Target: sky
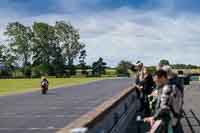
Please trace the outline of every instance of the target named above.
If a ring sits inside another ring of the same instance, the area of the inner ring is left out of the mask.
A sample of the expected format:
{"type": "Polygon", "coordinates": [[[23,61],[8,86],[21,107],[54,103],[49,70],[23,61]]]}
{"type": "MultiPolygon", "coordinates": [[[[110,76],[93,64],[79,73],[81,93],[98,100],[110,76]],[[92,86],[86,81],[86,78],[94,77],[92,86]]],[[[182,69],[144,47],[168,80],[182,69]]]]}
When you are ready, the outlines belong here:
{"type": "Polygon", "coordinates": [[[8,23],[18,21],[26,25],[32,25],[34,21],[45,22],[53,25],[56,21],[63,20],[70,23],[80,31],[81,38],[81,42],[85,43],[88,56],[86,61],[90,64],[95,61],[100,57],[103,57],[106,62],[111,66],[115,66],[122,60],[128,60],[134,63],[139,59],[147,65],[154,65],[158,63],[160,59],[168,59],[172,64],[176,64],[180,63],[200,65],[199,59],[200,45],[199,47],[200,37],[200,0],[0,0],[0,43],[4,43],[6,38],[3,34],[8,23]]]}

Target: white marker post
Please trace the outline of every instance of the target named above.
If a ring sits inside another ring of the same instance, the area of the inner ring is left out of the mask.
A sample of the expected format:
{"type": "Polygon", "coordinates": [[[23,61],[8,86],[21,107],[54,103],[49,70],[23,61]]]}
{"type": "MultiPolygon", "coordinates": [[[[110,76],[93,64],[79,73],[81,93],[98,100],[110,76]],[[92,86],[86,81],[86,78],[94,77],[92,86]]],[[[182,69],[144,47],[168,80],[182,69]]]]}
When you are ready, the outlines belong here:
{"type": "Polygon", "coordinates": [[[70,130],[70,133],[85,133],[89,130],[86,128],[77,128],[70,130]]]}

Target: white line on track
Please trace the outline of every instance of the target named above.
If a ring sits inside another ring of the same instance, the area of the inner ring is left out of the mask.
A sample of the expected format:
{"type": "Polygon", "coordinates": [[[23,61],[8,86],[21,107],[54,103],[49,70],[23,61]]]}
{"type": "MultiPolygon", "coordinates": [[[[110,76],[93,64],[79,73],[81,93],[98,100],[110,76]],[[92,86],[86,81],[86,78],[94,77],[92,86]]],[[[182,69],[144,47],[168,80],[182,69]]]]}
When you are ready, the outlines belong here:
{"type": "Polygon", "coordinates": [[[0,131],[11,131],[24,130],[32,131],[35,130],[58,130],[61,128],[50,127],[46,127],[48,128],[0,128],[0,131]]]}
{"type": "Polygon", "coordinates": [[[3,118],[72,118],[78,116],[76,115],[2,115],[1,114],[0,119],[3,118]]]}

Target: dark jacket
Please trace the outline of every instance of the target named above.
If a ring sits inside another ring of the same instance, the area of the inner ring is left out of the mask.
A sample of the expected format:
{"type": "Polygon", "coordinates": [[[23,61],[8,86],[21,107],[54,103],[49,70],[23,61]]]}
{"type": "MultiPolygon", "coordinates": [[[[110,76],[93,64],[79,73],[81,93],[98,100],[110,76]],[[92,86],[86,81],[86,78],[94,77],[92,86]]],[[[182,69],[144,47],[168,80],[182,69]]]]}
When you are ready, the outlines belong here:
{"type": "Polygon", "coordinates": [[[176,74],[173,78],[169,79],[169,84],[172,85],[176,85],[176,86],[182,93],[183,95],[184,91],[184,86],[181,80],[181,78],[179,78],[176,74]]]}
{"type": "Polygon", "coordinates": [[[140,78],[141,74],[142,76],[142,71],[138,71],[136,75],[136,77],[135,84],[140,86],[142,81],[140,78]]]}
{"type": "Polygon", "coordinates": [[[148,95],[152,93],[154,86],[155,88],[155,83],[154,82],[151,74],[149,74],[144,78],[145,79],[141,81],[140,84],[142,87],[143,85],[143,91],[145,95],[148,95]]]}

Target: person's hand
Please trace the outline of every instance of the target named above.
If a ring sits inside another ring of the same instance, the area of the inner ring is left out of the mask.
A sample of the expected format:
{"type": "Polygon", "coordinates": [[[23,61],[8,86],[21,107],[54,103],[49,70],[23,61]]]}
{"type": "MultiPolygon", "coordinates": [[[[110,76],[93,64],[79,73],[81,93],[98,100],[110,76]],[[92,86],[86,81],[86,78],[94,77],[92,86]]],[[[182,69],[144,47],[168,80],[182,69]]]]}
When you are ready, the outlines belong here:
{"type": "Polygon", "coordinates": [[[141,86],[138,85],[134,85],[138,88],[141,86]]]}
{"type": "Polygon", "coordinates": [[[143,86],[137,85],[138,90],[141,91],[143,90],[143,86]]]}
{"type": "Polygon", "coordinates": [[[152,96],[156,96],[154,97],[158,96],[158,91],[156,90],[154,91],[149,95],[152,96]]]}
{"type": "Polygon", "coordinates": [[[142,91],[143,90],[143,86],[139,86],[139,90],[142,91]]]}
{"type": "Polygon", "coordinates": [[[155,122],[154,117],[146,117],[148,118],[144,118],[144,122],[145,122],[149,123],[151,127],[152,127],[155,122]]]}

